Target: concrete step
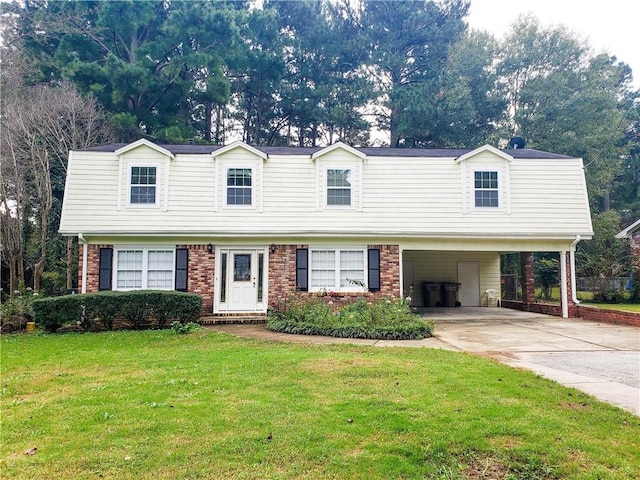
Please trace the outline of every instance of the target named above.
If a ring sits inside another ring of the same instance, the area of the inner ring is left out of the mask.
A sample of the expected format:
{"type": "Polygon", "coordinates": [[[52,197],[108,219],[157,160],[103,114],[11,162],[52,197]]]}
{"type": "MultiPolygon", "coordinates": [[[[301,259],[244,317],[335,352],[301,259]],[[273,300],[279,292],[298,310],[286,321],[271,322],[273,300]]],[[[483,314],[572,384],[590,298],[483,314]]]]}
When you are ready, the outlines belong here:
{"type": "Polygon", "coordinates": [[[245,314],[219,314],[199,318],[199,323],[202,325],[213,325],[236,324],[251,324],[266,323],[267,319],[267,314],[261,314],[249,315],[245,314]]]}

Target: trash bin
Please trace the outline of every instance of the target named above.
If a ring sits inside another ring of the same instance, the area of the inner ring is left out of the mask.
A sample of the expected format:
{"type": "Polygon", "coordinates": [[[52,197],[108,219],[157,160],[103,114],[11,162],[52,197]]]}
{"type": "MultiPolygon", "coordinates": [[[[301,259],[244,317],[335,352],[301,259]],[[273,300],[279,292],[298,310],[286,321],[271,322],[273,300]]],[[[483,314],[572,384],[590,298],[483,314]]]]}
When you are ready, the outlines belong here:
{"type": "Polygon", "coordinates": [[[459,283],[443,282],[442,285],[442,291],[443,305],[446,307],[453,307],[458,306],[457,295],[460,285],[459,283]]]}
{"type": "Polygon", "coordinates": [[[439,283],[427,282],[423,282],[422,286],[423,290],[424,302],[426,307],[437,307],[442,305],[441,298],[441,289],[439,283]]]}

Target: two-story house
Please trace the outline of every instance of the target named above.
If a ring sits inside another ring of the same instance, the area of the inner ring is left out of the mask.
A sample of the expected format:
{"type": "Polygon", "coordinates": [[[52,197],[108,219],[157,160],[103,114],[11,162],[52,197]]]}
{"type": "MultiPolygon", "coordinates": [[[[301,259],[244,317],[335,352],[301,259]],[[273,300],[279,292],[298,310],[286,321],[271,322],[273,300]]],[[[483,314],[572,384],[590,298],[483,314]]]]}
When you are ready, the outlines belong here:
{"type": "Polygon", "coordinates": [[[570,316],[575,293],[573,250],[578,240],[591,238],[592,230],[582,159],[527,149],[499,150],[487,145],[474,150],[356,148],[340,143],[324,148],[257,147],[238,142],[227,146],[183,145],[158,145],[143,139],[130,144],[108,145],[70,152],[60,232],[78,237],[81,248],[79,282],[80,291],[147,289],[173,289],[201,294],[206,315],[264,314],[271,302],[288,295],[307,295],[317,292],[333,292],[340,301],[362,294],[364,288],[376,296],[413,294],[415,305],[425,305],[423,282],[449,282],[460,285],[456,298],[463,307],[487,305],[486,290],[500,288],[500,253],[521,252],[523,260],[524,309],[533,309],[531,252],[560,252],[563,315],[570,316]]]}

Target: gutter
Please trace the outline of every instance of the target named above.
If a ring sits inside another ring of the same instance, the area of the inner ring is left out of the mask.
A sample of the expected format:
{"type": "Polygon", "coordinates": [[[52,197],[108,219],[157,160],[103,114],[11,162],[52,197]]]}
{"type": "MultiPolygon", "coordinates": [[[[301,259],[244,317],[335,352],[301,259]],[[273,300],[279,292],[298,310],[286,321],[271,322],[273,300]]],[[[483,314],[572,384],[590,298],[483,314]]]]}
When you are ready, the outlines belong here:
{"type": "Polygon", "coordinates": [[[85,294],[86,292],[87,277],[88,255],[88,241],[84,238],[83,233],[78,233],[78,239],[79,243],[83,245],[82,268],[82,284],[81,293],[85,294]]]}

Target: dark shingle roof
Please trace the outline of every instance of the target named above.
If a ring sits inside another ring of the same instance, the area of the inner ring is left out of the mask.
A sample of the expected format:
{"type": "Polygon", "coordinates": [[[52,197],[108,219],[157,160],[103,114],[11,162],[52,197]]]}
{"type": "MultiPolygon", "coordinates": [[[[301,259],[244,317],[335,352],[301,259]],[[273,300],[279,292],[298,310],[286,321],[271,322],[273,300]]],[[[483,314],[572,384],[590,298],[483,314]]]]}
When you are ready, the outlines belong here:
{"type": "MultiPolygon", "coordinates": [[[[392,148],[386,147],[356,147],[355,149],[369,156],[394,157],[429,157],[434,158],[451,157],[456,158],[475,149],[447,149],[443,148],[425,149],[392,148]]],[[[296,147],[274,146],[252,146],[268,155],[303,155],[310,156],[326,147],[296,147]]],[[[219,145],[186,144],[182,145],[174,144],[158,144],[158,146],[176,154],[209,154],[223,147],[219,145]]],[[[574,157],[531,149],[511,149],[503,151],[515,158],[528,159],[566,159],[574,157]]],[[[108,152],[113,152],[127,145],[126,143],[116,143],[82,149],[81,151],[108,152]]]]}

